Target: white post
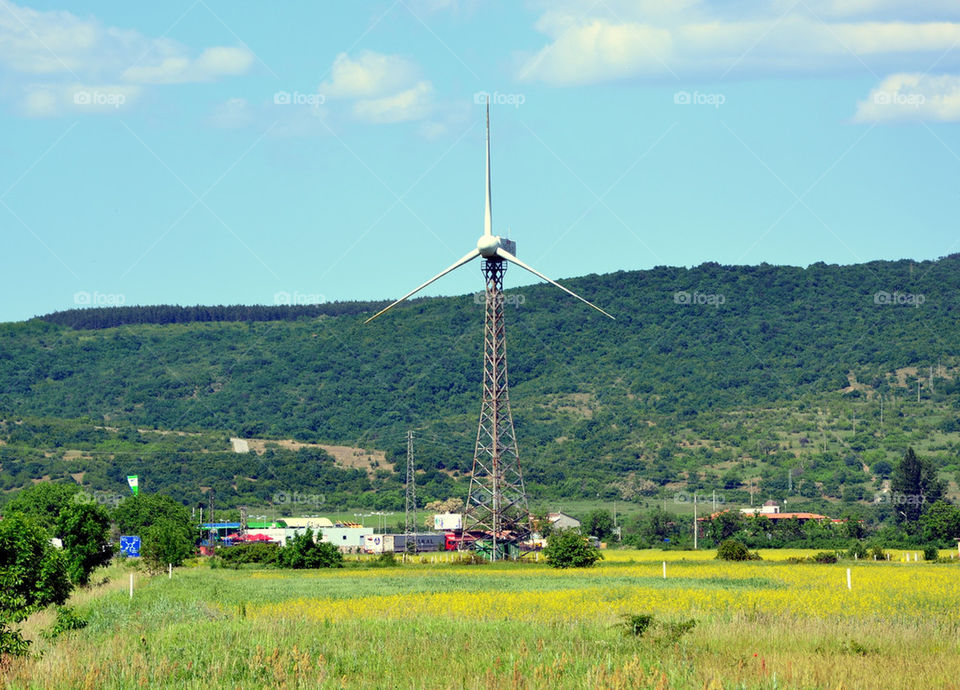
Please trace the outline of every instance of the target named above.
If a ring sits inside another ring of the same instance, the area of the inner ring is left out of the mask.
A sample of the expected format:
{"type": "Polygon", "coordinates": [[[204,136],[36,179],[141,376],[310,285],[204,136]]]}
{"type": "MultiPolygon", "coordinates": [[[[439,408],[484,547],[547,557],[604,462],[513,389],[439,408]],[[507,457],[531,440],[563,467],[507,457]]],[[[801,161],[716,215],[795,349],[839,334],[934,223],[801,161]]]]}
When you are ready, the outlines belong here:
{"type": "Polygon", "coordinates": [[[852,590],[851,573],[850,567],[849,569],[848,567],[846,572],[847,578],[847,586],[848,590],[852,590]]]}
{"type": "Polygon", "coordinates": [[[132,572],[129,577],[129,596],[132,601],[134,589],[134,576],[132,572]]]}
{"type": "Polygon", "coordinates": [[[666,579],[667,575],[666,574],[666,563],[664,560],[662,564],[663,579],[666,579]]]}
{"type": "Polygon", "coordinates": [[[698,546],[698,536],[697,513],[697,494],[694,490],[694,519],[693,523],[694,533],[694,550],[697,550],[698,546]]]}
{"type": "Polygon", "coordinates": [[[168,579],[172,579],[172,564],[168,564],[168,579]]]}

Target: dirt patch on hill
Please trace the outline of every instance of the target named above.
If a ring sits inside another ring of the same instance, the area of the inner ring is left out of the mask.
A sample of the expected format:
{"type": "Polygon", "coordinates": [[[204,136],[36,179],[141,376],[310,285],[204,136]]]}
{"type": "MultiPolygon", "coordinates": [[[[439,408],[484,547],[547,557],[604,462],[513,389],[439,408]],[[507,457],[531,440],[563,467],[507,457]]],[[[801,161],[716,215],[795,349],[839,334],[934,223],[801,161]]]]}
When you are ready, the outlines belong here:
{"type": "Polygon", "coordinates": [[[344,446],[301,442],[287,439],[283,440],[261,439],[230,439],[235,452],[253,452],[259,455],[265,453],[268,443],[284,449],[295,451],[305,448],[316,448],[324,451],[333,457],[336,465],[345,468],[361,469],[371,475],[378,469],[394,470],[393,464],[387,462],[383,451],[344,446]],[[240,450],[246,445],[247,451],[240,450]]]}

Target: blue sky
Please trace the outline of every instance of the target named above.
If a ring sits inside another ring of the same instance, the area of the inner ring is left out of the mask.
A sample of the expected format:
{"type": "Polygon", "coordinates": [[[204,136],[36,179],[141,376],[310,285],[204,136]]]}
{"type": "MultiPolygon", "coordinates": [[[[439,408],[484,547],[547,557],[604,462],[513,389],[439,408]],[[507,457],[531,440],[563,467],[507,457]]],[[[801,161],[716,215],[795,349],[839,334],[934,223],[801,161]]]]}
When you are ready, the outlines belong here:
{"type": "MultiPolygon", "coordinates": [[[[398,297],[473,248],[483,222],[483,91],[492,94],[494,231],[517,240],[519,257],[552,277],[703,263],[847,264],[875,259],[934,258],[960,250],[956,208],[960,195],[960,4],[943,0],[773,0],[769,3],[625,0],[573,1],[390,0],[265,4],[239,1],[16,3],[0,0],[0,164],[1,320],[17,320],[81,304],[238,304],[398,297]]],[[[482,285],[477,263],[434,283],[425,294],[461,294],[482,285]]],[[[512,269],[507,285],[528,284],[534,278],[512,269]]]]}

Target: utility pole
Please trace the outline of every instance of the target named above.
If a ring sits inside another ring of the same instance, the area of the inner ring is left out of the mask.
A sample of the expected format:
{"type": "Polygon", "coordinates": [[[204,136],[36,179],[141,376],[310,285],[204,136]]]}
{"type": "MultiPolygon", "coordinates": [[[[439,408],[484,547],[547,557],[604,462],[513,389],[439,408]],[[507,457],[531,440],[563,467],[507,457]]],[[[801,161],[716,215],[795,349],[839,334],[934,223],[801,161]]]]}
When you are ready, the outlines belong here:
{"type": "Polygon", "coordinates": [[[417,552],[417,540],[415,482],[415,473],[413,439],[413,430],[407,430],[407,456],[406,479],[405,522],[406,552],[417,552]]]}
{"type": "Polygon", "coordinates": [[[883,397],[881,393],[879,397],[880,399],[880,421],[881,429],[883,426],[883,397]]]}
{"type": "Polygon", "coordinates": [[[792,468],[788,470],[788,483],[789,491],[792,495],[793,490],[792,485],[792,468]]]}
{"type": "Polygon", "coordinates": [[[920,403],[921,387],[921,380],[918,376],[917,385],[917,400],[918,404],[920,403]]]}

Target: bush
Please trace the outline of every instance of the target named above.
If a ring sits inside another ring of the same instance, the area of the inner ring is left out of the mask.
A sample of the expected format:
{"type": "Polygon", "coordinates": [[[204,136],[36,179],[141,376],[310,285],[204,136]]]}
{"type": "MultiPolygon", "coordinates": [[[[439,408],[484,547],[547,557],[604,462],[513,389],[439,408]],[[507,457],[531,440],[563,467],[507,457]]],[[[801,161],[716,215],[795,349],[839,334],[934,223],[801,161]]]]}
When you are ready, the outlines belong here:
{"type": "Polygon", "coordinates": [[[638,637],[642,636],[647,629],[653,622],[654,616],[650,614],[621,614],[626,628],[626,634],[638,637]]]}
{"type": "Polygon", "coordinates": [[[860,560],[867,559],[869,554],[867,549],[862,542],[857,542],[851,546],[846,555],[853,560],[855,558],[860,560]]]}
{"type": "Polygon", "coordinates": [[[219,554],[225,564],[237,565],[250,564],[272,565],[276,563],[279,555],[280,548],[277,543],[258,543],[241,544],[219,550],[219,554]]]}
{"type": "Polygon", "coordinates": [[[57,606],[57,617],[53,626],[42,634],[48,639],[53,639],[66,632],[81,629],[87,626],[88,621],[74,612],[69,606],[57,606]]]}
{"type": "Polygon", "coordinates": [[[837,553],[824,551],[825,552],[819,552],[810,557],[810,560],[815,563],[824,564],[838,563],[837,553]]]}
{"type": "Polygon", "coordinates": [[[923,557],[925,561],[934,562],[939,561],[939,548],[935,545],[926,545],[923,549],[923,557]]]}
{"type": "Polygon", "coordinates": [[[751,553],[743,543],[736,539],[731,538],[723,541],[718,548],[716,558],[720,560],[734,561],[760,560],[759,554],[751,553]]]}
{"type": "Polygon", "coordinates": [[[869,550],[869,556],[876,559],[878,561],[886,560],[886,553],[882,546],[876,544],[871,546],[869,550]]]}
{"type": "Polygon", "coordinates": [[[591,567],[603,557],[597,548],[592,545],[588,539],[575,530],[562,530],[551,535],[548,539],[548,545],[543,551],[549,565],[555,568],[584,567],[591,567]]]}
{"type": "Polygon", "coordinates": [[[395,557],[394,553],[390,552],[384,552],[379,554],[376,558],[372,559],[367,562],[367,567],[396,567],[400,565],[399,561],[395,557]]]}
{"type": "Polygon", "coordinates": [[[308,528],[305,533],[294,537],[283,547],[279,551],[277,563],[280,567],[296,569],[308,569],[338,567],[343,567],[343,557],[335,545],[325,542],[315,542],[312,530],[308,528]]]}

